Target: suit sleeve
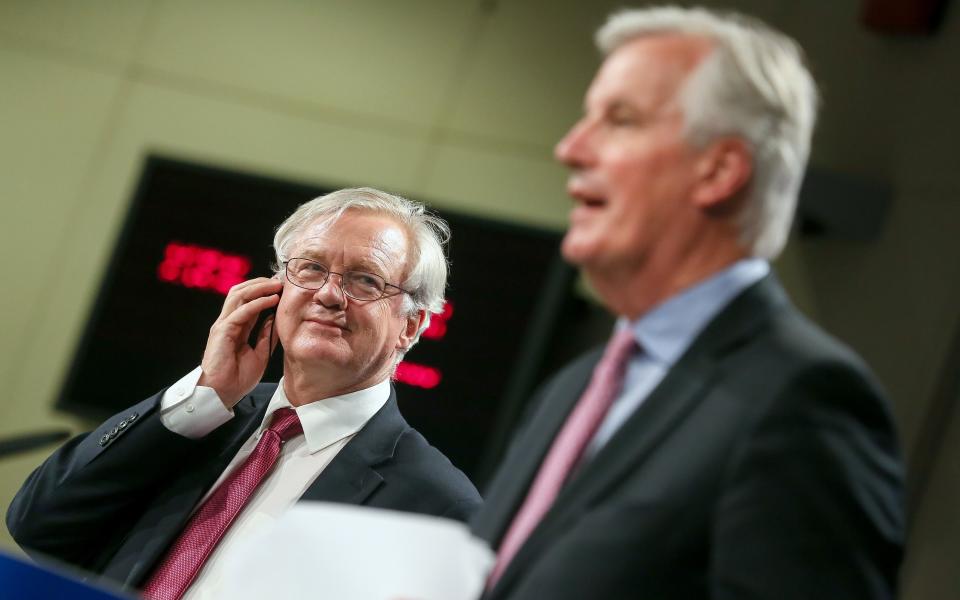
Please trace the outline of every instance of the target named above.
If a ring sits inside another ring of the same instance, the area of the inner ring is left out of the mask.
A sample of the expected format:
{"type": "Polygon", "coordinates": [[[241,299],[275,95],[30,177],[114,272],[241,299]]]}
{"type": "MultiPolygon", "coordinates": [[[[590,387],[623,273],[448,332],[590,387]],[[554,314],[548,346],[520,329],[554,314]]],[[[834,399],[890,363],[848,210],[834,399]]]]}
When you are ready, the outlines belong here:
{"type": "Polygon", "coordinates": [[[142,512],[142,508],[169,479],[182,462],[176,459],[198,448],[201,442],[190,440],[168,430],[161,422],[158,408],[162,392],[113,416],[94,431],[68,441],[31,474],[13,499],[6,516],[7,527],[15,540],[28,552],[50,556],[84,568],[95,570],[96,563],[103,554],[119,543],[142,512]]]}
{"type": "Polygon", "coordinates": [[[902,475],[893,426],[880,392],[865,375],[849,365],[835,363],[812,366],[797,375],[737,449],[727,471],[714,523],[710,579],[711,597],[723,600],[744,599],[893,599],[896,589],[896,576],[904,534],[902,502],[902,475]]]}

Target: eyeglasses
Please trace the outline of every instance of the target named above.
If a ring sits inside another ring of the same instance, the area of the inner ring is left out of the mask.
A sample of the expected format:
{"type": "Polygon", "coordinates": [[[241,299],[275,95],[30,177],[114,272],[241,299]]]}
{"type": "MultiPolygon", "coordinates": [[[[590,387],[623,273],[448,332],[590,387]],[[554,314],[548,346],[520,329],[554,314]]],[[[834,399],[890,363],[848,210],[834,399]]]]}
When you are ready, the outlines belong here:
{"type": "Polygon", "coordinates": [[[284,263],[287,278],[293,285],[309,290],[317,290],[323,288],[332,273],[341,276],[340,288],[344,294],[357,301],[372,301],[402,293],[412,293],[396,285],[388,283],[379,275],[358,271],[347,271],[340,273],[330,271],[324,264],[305,258],[292,258],[284,263]]]}

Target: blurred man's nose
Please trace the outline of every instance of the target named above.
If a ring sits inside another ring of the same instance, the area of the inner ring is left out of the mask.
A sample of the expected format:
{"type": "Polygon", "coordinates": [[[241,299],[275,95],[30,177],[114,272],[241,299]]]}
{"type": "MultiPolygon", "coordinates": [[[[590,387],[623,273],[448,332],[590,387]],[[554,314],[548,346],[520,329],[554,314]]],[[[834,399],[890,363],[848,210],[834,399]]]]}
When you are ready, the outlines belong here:
{"type": "Polygon", "coordinates": [[[590,150],[590,125],[585,117],[575,124],[555,146],[554,153],[556,160],[571,168],[581,168],[589,162],[590,150]]]}

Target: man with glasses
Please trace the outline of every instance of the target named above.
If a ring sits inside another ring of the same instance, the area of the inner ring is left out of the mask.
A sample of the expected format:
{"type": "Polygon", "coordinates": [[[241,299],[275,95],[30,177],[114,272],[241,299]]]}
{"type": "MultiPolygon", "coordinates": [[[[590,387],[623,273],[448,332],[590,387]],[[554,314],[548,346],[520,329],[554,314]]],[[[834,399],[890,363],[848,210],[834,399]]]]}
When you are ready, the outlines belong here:
{"type": "Polygon", "coordinates": [[[220,315],[211,329],[201,365],[168,389],[116,415],[93,432],[67,443],[32,474],[10,506],[6,522],[15,539],[28,551],[45,554],[132,587],[142,588],[147,598],[217,598],[225,555],[252,538],[299,498],[365,505],[466,520],[479,506],[480,498],[470,481],[402,419],[390,379],[397,364],[427,326],[430,314],[441,311],[448,268],[442,246],[449,234],[447,224],[417,204],[375,189],[344,189],[302,204],[278,229],[274,240],[277,275],[243,282],[230,290],[220,315]],[[259,383],[277,340],[284,347],[284,374],[279,385],[259,383]],[[257,334],[252,331],[262,312],[273,311],[257,334]]]}

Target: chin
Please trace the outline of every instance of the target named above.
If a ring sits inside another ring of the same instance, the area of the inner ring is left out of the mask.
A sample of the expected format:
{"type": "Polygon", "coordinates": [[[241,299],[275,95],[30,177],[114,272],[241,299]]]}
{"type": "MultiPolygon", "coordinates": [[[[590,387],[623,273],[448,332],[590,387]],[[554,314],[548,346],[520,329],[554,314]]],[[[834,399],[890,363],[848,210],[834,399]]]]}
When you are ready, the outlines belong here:
{"type": "Polygon", "coordinates": [[[561,254],[568,263],[579,267],[588,264],[595,253],[597,244],[591,240],[583,239],[583,236],[572,235],[568,233],[563,240],[561,246],[561,254]]]}
{"type": "Polygon", "coordinates": [[[336,347],[328,341],[316,340],[311,340],[306,343],[295,344],[289,349],[285,348],[285,353],[299,362],[326,363],[335,364],[343,361],[343,353],[338,351],[336,347]]]}

